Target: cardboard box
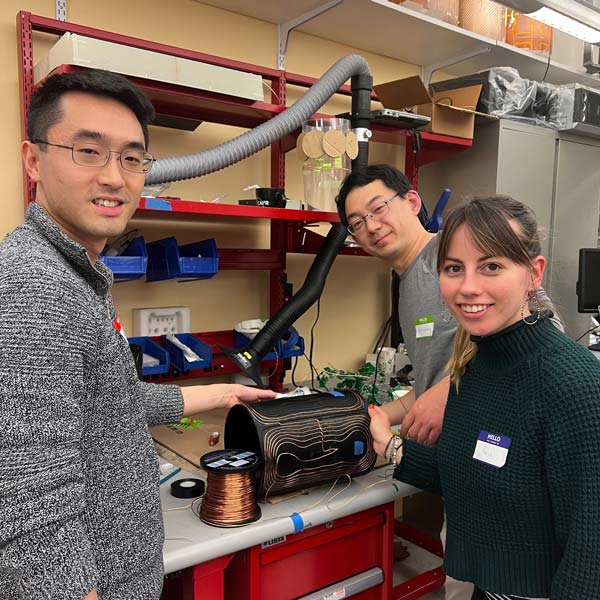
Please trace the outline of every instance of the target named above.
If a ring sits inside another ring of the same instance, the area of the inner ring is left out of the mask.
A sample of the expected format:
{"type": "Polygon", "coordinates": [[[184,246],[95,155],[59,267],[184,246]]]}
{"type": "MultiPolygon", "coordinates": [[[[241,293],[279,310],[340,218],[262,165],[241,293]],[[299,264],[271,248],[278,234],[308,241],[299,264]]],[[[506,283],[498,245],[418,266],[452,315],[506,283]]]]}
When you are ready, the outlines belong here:
{"type": "Polygon", "coordinates": [[[459,88],[436,93],[430,95],[419,75],[406,78],[374,86],[374,90],[385,108],[401,110],[411,107],[419,114],[430,116],[432,120],[423,130],[443,135],[472,139],[474,134],[475,115],[482,115],[489,118],[491,116],[480,113],[475,110],[482,89],[481,85],[459,88]]]}
{"type": "Polygon", "coordinates": [[[227,410],[223,409],[215,409],[195,416],[202,421],[192,429],[178,424],[154,426],[150,431],[152,438],[156,442],[176,455],[191,463],[196,467],[200,468],[200,458],[207,453],[224,448],[224,426],[227,410]],[[210,446],[210,436],[215,432],[219,432],[219,441],[216,445],[210,446]]]}
{"type": "Polygon", "coordinates": [[[104,69],[125,75],[164,82],[229,95],[254,101],[264,101],[262,77],[258,75],[151,51],[87,37],[66,32],[34,66],[34,80],[38,82],[57,67],[64,64],[90,68],[104,69]]]}

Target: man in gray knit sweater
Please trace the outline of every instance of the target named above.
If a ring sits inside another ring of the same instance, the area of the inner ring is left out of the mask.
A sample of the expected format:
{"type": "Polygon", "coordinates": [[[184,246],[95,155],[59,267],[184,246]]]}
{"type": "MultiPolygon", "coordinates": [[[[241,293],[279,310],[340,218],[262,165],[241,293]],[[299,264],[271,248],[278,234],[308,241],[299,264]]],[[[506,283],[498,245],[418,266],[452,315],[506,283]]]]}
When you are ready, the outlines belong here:
{"type": "Polygon", "coordinates": [[[124,78],[107,72],[91,71],[53,76],[34,94],[28,116],[28,140],[21,145],[26,171],[37,186],[36,202],[29,206],[25,221],[0,244],[0,600],[32,599],[47,600],[158,600],[162,584],[162,524],[158,488],[158,462],[147,426],[178,421],[183,415],[273,396],[273,392],[226,384],[188,387],[148,384],[139,380],[111,298],[112,273],[97,259],[108,238],[122,233],[135,209],[153,158],[147,151],[148,129],[155,112],[146,97],[124,78]]]}

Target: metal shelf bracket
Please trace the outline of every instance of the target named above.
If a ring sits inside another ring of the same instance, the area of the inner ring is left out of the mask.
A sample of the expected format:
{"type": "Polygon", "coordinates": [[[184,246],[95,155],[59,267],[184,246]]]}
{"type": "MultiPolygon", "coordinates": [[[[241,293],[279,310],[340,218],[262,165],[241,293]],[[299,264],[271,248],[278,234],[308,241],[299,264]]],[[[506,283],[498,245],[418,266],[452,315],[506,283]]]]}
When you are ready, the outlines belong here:
{"type": "Polygon", "coordinates": [[[483,54],[491,52],[491,47],[488,47],[478,50],[446,59],[446,60],[433,64],[427,65],[423,65],[421,69],[421,75],[423,82],[426,87],[430,84],[432,75],[436,71],[470,59],[483,54]]]}
{"type": "Polygon", "coordinates": [[[295,29],[310,20],[320,15],[341,4],[345,0],[332,0],[314,9],[278,25],[278,36],[279,40],[278,51],[278,58],[277,62],[279,70],[285,70],[285,58],[288,46],[290,34],[295,29]]]}

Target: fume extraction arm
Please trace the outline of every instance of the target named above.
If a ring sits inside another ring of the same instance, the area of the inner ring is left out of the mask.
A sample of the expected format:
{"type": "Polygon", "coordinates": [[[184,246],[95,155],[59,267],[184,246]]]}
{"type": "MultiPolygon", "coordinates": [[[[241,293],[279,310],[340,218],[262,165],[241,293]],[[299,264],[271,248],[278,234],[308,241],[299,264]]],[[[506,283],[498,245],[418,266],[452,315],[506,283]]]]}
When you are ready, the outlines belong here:
{"type": "MultiPolygon", "coordinates": [[[[368,64],[360,55],[349,55],[339,60],[295,103],[274,118],[235,138],[206,151],[185,156],[158,159],[146,180],[147,185],[178,181],[203,176],[234,164],[254,154],[301,127],[302,123],[311,117],[347,80],[351,78],[351,126],[358,138],[359,150],[357,158],[352,161],[352,172],[363,169],[368,165],[368,140],[370,136],[370,105],[372,86],[372,78],[368,64]]],[[[276,312],[246,348],[239,350],[222,349],[259,387],[263,385],[260,375],[260,363],[263,358],[296,320],[309,309],[321,295],[328,272],[335,258],[343,246],[347,233],[342,223],[335,223],[331,228],[312,264],[301,288],[283,307],[276,312]]]]}

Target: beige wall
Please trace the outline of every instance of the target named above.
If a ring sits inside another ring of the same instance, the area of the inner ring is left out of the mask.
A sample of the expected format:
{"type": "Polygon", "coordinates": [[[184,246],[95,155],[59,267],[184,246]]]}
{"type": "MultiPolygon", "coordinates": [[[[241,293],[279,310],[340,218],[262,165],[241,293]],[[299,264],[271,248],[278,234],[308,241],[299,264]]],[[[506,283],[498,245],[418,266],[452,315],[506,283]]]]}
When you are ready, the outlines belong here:
{"type": "MultiPolygon", "coordinates": [[[[92,2],[88,0],[67,0],[68,18],[73,22],[270,67],[276,67],[277,30],[275,25],[231,13],[189,0],[142,0],[92,2]]],[[[387,269],[373,258],[341,256],[334,264],[322,297],[320,321],[315,331],[315,364],[320,368],[328,364],[343,368],[355,368],[370,350],[389,311],[387,269]]],[[[172,282],[147,283],[135,282],[118,284],[113,293],[126,330],[131,331],[131,310],[136,307],[186,305],[192,307],[192,331],[230,329],[238,320],[268,316],[268,274],[260,272],[222,271],[211,280],[179,284],[172,282]]],[[[3,116],[4,143],[0,147],[3,170],[4,205],[0,231],[1,236],[23,220],[22,175],[19,156],[20,132],[15,17],[20,9],[54,18],[55,0],[5,0],[0,7],[1,44],[4,67],[0,72],[4,92],[0,98],[0,112],[3,116]]],[[[261,221],[207,221],[193,224],[165,222],[158,225],[137,221],[148,241],[175,234],[181,242],[198,240],[214,236],[221,247],[265,247],[268,243],[268,224],[261,221]]],[[[198,179],[172,185],[167,194],[193,200],[209,200],[228,192],[228,202],[249,196],[240,190],[247,184],[269,185],[269,152],[264,151],[223,171],[198,179]]],[[[290,71],[318,77],[339,58],[356,50],[299,32],[291,36],[286,66],[290,71]]],[[[160,157],[204,150],[242,133],[241,129],[204,123],[193,133],[153,128],[151,150],[160,157]]],[[[370,63],[376,83],[417,73],[419,68],[376,55],[362,53],[370,63]]],[[[288,153],[286,169],[286,191],[291,198],[302,198],[301,166],[295,152],[288,153]]],[[[298,290],[313,257],[288,255],[288,276],[298,290]]],[[[372,144],[371,160],[388,161],[404,167],[403,148],[372,144]]],[[[53,37],[37,34],[33,53],[38,59],[53,41],[53,37]]],[[[296,324],[307,341],[315,314],[314,307],[296,324]]],[[[328,103],[322,111],[333,112],[347,110],[348,100],[342,98],[328,103]]],[[[304,360],[300,362],[296,379],[308,377],[309,371],[304,360]]],[[[300,92],[291,89],[288,101],[293,101],[300,92]]]]}

